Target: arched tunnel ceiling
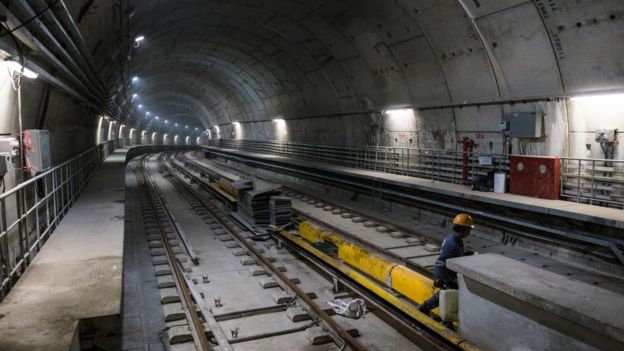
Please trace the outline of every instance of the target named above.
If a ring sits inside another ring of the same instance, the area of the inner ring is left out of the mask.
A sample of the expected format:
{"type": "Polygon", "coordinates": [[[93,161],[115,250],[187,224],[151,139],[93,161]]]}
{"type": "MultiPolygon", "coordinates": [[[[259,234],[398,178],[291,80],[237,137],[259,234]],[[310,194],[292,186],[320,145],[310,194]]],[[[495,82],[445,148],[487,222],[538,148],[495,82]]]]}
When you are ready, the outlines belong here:
{"type": "MultiPolygon", "coordinates": [[[[352,0],[348,1],[294,0],[239,1],[219,0],[135,0],[129,2],[131,15],[129,20],[130,36],[143,35],[147,38],[139,47],[131,51],[129,74],[141,78],[132,89],[150,110],[177,121],[206,127],[234,121],[260,121],[282,116],[287,118],[359,112],[409,106],[417,107],[450,106],[471,103],[556,97],[599,90],[618,90],[624,88],[624,36],[624,2],[617,0],[479,0],[352,0]]],[[[82,26],[100,28],[87,22],[102,20],[91,15],[82,26]]]]}

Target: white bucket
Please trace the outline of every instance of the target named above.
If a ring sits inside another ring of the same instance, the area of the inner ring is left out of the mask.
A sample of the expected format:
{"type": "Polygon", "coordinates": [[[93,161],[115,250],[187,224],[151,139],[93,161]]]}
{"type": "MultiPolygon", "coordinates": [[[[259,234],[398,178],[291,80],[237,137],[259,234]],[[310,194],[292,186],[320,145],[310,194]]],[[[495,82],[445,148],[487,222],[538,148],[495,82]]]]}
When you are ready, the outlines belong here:
{"type": "Polygon", "coordinates": [[[497,193],[505,193],[506,191],[506,173],[495,173],[494,176],[494,192],[497,193]]]}

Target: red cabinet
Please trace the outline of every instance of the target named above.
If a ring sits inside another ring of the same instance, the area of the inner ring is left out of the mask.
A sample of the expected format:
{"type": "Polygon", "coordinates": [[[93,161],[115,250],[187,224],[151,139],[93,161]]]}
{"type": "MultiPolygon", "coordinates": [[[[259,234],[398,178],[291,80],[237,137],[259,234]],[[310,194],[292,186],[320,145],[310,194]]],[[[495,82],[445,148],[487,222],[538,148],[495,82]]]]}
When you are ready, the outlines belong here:
{"type": "Polygon", "coordinates": [[[510,164],[510,193],[547,199],[559,199],[560,186],[560,159],[556,157],[522,156],[518,155],[509,156],[510,164]]]}

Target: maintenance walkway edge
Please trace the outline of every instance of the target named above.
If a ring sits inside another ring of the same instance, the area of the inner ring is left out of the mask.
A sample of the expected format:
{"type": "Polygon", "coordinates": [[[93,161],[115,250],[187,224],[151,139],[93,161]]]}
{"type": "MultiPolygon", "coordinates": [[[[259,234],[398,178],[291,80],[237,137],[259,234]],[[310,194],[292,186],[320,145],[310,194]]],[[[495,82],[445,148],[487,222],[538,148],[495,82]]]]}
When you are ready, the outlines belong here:
{"type": "Polygon", "coordinates": [[[123,258],[124,212],[124,171],[128,147],[117,150],[107,158],[50,238],[0,306],[0,350],[15,351],[30,350],[62,351],[79,349],[79,321],[87,321],[90,326],[117,328],[121,305],[123,258]]]}
{"type": "Polygon", "coordinates": [[[421,178],[337,165],[321,162],[297,159],[281,156],[208,146],[202,146],[203,150],[236,158],[240,158],[241,161],[252,160],[279,165],[299,167],[303,169],[331,173],[400,187],[464,199],[531,212],[538,214],[543,214],[620,229],[624,229],[624,210],[603,207],[567,201],[542,199],[507,193],[480,192],[470,190],[467,186],[421,178]]]}

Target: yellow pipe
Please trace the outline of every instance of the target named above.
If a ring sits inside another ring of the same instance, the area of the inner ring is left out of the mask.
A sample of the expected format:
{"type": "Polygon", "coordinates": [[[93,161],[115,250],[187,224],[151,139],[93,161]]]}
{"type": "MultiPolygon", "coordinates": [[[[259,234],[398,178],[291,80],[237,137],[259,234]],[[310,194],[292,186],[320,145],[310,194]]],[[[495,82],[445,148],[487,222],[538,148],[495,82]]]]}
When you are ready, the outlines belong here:
{"type": "Polygon", "coordinates": [[[402,265],[397,265],[391,272],[391,288],[413,301],[420,304],[427,300],[431,296],[435,289],[433,285],[433,281],[427,277],[412,270],[402,265]]]}
{"type": "Polygon", "coordinates": [[[304,239],[293,235],[289,232],[273,226],[271,229],[286,239],[310,253],[329,265],[340,271],[362,286],[408,315],[441,337],[459,347],[460,349],[470,351],[478,351],[480,349],[454,332],[433,320],[418,310],[416,306],[397,296],[395,294],[346,264],[336,260],[316,249],[304,239]]]}
{"type": "Polygon", "coordinates": [[[432,295],[435,290],[432,279],[401,265],[369,251],[354,243],[350,243],[337,234],[328,231],[324,231],[315,225],[307,221],[303,221],[299,227],[300,236],[310,242],[315,243],[321,241],[325,241],[330,242],[338,247],[338,257],[351,266],[370,276],[408,298],[416,303],[421,304],[432,295]]]}
{"type": "Polygon", "coordinates": [[[366,250],[356,245],[346,242],[339,246],[338,253],[338,257],[350,265],[369,275],[378,281],[383,283],[390,287],[391,287],[391,281],[389,280],[391,272],[397,264],[389,261],[366,250]]]}

